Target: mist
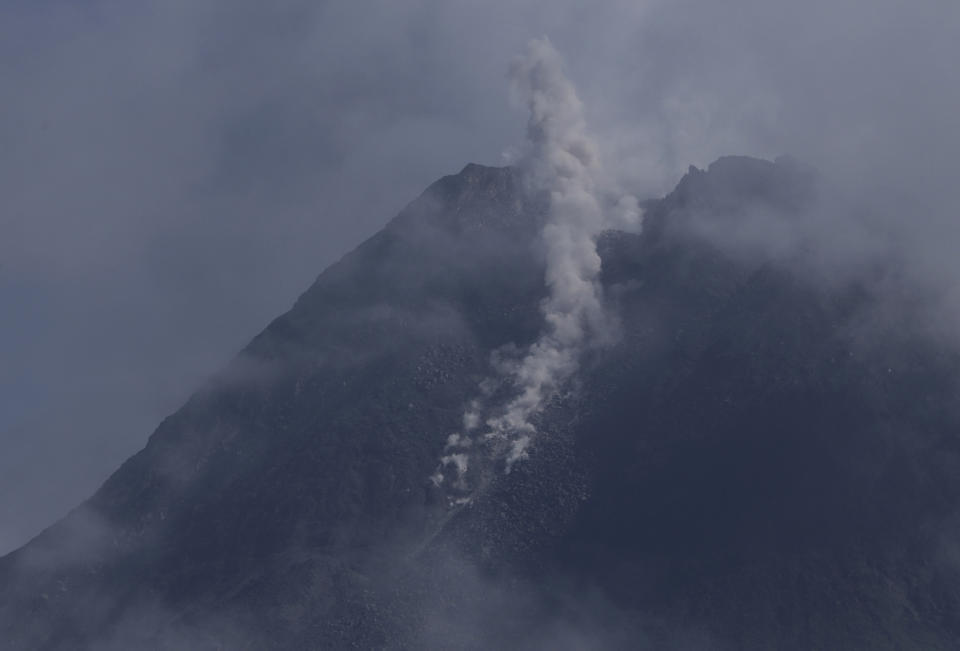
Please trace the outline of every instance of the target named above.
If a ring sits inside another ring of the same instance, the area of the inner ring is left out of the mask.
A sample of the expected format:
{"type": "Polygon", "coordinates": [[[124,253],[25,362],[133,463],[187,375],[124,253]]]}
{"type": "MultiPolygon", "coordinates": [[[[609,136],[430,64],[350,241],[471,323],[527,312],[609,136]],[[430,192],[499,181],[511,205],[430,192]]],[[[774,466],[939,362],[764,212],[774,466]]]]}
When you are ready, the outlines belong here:
{"type": "MultiPolygon", "coordinates": [[[[722,154],[796,155],[863,207],[865,226],[837,231],[830,218],[821,219],[811,238],[833,246],[829,258],[853,269],[871,245],[860,234],[882,229],[914,286],[926,288],[938,332],[955,332],[960,311],[954,250],[959,242],[953,175],[960,145],[959,6],[953,1],[731,2],[680,1],[569,3],[376,2],[362,7],[341,2],[224,3],[14,2],[0,12],[0,294],[0,551],[15,548],[90,494],[122,460],[141,447],[154,427],[306,288],[319,271],[376,230],[432,181],[473,161],[492,165],[515,161],[525,125],[525,109],[510,102],[506,73],[529,39],[547,36],[561,54],[614,183],[640,198],[668,193],[690,164],[704,167],[722,154]]],[[[762,229],[748,234],[765,247],[762,229]]]]}

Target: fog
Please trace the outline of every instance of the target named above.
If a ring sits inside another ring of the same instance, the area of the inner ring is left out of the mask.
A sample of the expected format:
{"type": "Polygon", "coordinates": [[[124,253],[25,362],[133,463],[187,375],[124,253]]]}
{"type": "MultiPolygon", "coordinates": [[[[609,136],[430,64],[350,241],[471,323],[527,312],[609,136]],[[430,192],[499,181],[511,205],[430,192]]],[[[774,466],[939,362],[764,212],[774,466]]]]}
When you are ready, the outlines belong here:
{"type": "MultiPolygon", "coordinates": [[[[703,167],[722,154],[796,155],[869,209],[868,225],[897,233],[905,267],[938,298],[939,330],[950,331],[959,315],[954,251],[959,241],[953,186],[960,141],[960,5],[951,0],[906,3],[889,0],[780,1],[494,2],[480,4],[452,1],[300,2],[43,2],[10,0],[0,12],[0,313],[0,552],[15,548],[90,494],[121,461],[142,446],[153,428],[304,290],[322,269],[375,231],[434,179],[474,162],[497,165],[514,159],[526,124],[525,108],[509,102],[507,69],[531,38],[546,35],[562,55],[617,184],[642,197],[665,194],[691,164],[703,167]]],[[[831,258],[862,255],[862,229],[845,230],[831,258]]],[[[821,240],[834,241],[831,220],[822,218],[821,240]]]]}

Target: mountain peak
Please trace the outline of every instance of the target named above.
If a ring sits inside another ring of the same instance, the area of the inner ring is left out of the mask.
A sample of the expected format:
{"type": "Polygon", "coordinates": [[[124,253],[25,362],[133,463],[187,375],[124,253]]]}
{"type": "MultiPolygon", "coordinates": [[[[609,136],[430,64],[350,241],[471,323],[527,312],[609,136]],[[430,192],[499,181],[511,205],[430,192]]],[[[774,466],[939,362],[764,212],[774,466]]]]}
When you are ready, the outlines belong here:
{"type": "Polygon", "coordinates": [[[710,641],[694,648],[950,649],[960,634],[960,583],[954,561],[936,563],[960,504],[960,449],[954,396],[960,363],[907,338],[868,346],[851,339],[863,316],[844,293],[812,285],[783,265],[737,258],[684,230],[694,216],[727,219],[764,205],[790,208],[810,193],[808,173],[795,161],[724,157],[703,170],[692,168],[667,198],[649,202],[642,233],[614,232],[599,242],[604,296],[618,336],[585,352],[576,380],[544,404],[528,459],[507,474],[492,471],[469,504],[450,510],[428,481],[473,399],[494,400],[511,389],[490,380],[543,330],[544,265],[534,241],[546,212],[540,198],[528,196],[516,169],[471,165],[436,182],[378,233],[324,271],[294,307],[257,336],[232,368],[161,424],[145,449],[124,464],[86,505],[21,550],[0,560],[0,638],[8,649],[162,648],[556,648],[557,633],[576,621],[578,648],[682,648],[690,630],[710,641]],[[677,226],[661,239],[663,223],[677,226]]]}
{"type": "Polygon", "coordinates": [[[507,166],[488,166],[472,162],[466,164],[456,176],[465,176],[473,178],[481,178],[485,176],[501,174],[508,171],[512,171],[514,168],[507,166]]]}
{"type": "Polygon", "coordinates": [[[387,227],[388,231],[395,229],[443,229],[459,236],[491,230],[509,232],[516,236],[530,237],[536,233],[539,221],[531,220],[531,216],[542,215],[542,210],[532,210],[529,197],[523,192],[521,174],[514,167],[493,167],[470,163],[457,174],[445,176],[429,186],[420,197],[407,206],[387,227]]]}
{"type": "Polygon", "coordinates": [[[815,171],[810,167],[789,156],[782,156],[773,161],[748,156],[732,155],[718,158],[704,170],[691,166],[673,191],[666,199],[669,204],[685,209],[702,209],[718,215],[736,213],[746,201],[765,203],[774,208],[791,212],[798,212],[815,197],[818,180],[815,171]]]}

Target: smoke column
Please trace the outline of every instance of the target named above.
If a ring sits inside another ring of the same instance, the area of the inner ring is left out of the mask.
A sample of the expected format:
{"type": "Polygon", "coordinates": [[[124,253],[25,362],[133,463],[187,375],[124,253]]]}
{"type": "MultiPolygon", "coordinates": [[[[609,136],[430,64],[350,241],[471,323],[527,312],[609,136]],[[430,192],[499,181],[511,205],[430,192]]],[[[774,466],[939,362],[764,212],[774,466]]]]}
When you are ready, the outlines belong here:
{"type": "Polygon", "coordinates": [[[512,383],[517,395],[493,415],[483,419],[483,399],[474,400],[464,416],[464,434],[452,434],[433,480],[438,486],[444,482],[446,468],[452,472],[451,486],[468,492],[465,476],[471,458],[478,454],[475,440],[492,455],[505,460],[507,472],[528,454],[528,448],[537,432],[531,420],[576,371],[582,349],[608,331],[599,276],[602,264],[595,245],[595,236],[612,225],[638,224],[640,217],[634,197],[624,197],[618,202],[608,200],[614,195],[607,190],[597,145],[588,135],[582,104],[572,83],[565,77],[560,56],[546,38],[530,41],[526,53],[511,65],[510,76],[515,90],[525,99],[529,110],[526,151],[520,165],[531,190],[549,196],[549,215],[541,234],[546,256],[545,278],[548,294],[541,307],[545,322],[544,332],[517,362],[496,363],[502,380],[512,383]]]}

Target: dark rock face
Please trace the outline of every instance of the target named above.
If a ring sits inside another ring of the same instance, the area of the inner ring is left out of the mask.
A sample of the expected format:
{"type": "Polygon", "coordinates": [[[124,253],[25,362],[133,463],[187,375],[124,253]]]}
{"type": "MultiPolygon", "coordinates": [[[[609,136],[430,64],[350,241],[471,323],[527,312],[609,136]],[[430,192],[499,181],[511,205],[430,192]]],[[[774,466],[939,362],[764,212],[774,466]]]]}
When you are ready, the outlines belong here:
{"type": "Polygon", "coordinates": [[[0,563],[0,649],[436,648],[601,649],[953,649],[960,645],[957,506],[960,495],[960,415],[956,406],[958,358],[907,332],[861,325],[878,298],[866,281],[823,287],[777,259],[738,256],[702,235],[698,219],[734,220],[749,211],[800,220],[817,184],[813,173],[794,161],[730,157],[689,173],[670,196],[647,204],[644,234],[605,232],[598,241],[607,298],[621,328],[615,344],[586,351],[578,379],[543,412],[531,458],[495,480],[467,506],[451,510],[429,481],[445,441],[490,370],[490,352],[506,344],[527,345],[540,333],[544,267],[536,238],[546,214],[543,199],[528,196],[516,171],[472,166],[439,181],[374,237],[324,272],[289,312],[270,324],[237,359],[157,429],[145,449],[125,463],[84,506],[0,563]]]}

